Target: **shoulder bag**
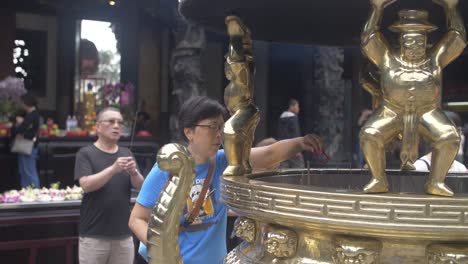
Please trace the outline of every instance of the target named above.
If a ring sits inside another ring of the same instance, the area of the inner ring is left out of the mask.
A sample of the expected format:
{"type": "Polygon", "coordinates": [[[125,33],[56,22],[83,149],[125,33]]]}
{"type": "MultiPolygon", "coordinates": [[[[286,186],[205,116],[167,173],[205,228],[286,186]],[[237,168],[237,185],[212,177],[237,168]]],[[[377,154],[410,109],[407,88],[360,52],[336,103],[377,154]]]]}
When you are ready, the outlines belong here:
{"type": "Polygon", "coordinates": [[[15,138],[11,147],[11,152],[14,153],[29,155],[33,154],[32,153],[33,148],[34,144],[36,138],[31,139],[33,140],[23,138],[23,135],[18,134],[15,138]]]}

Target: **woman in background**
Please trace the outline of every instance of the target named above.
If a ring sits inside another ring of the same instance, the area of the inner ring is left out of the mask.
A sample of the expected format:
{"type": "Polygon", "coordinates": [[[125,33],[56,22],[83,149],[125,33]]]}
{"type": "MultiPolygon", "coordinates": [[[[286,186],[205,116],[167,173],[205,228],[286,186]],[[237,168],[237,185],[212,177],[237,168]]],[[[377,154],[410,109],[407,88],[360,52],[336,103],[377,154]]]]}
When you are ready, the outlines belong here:
{"type": "Polygon", "coordinates": [[[39,113],[37,109],[37,98],[29,92],[21,97],[22,103],[22,107],[25,113],[24,117],[22,116],[17,116],[15,126],[12,127],[12,135],[14,139],[17,135],[21,135],[26,139],[35,140],[31,155],[17,153],[19,171],[21,178],[21,186],[23,187],[32,186],[36,188],[40,188],[40,184],[36,165],[36,161],[38,154],[37,143],[37,137],[39,126],[39,113]]]}

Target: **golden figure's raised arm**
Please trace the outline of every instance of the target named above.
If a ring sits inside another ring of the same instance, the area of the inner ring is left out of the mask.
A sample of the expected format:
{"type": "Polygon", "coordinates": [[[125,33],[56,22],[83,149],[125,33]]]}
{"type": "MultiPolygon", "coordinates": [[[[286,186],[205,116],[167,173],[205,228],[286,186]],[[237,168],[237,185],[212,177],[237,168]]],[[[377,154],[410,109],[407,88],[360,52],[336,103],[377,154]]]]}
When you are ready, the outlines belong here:
{"type": "Polygon", "coordinates": [[[458,6],[458,0],[434,0],[432,1],[442,6],[445,10],[447,18],[447,27],[448,31],[441,41],[435,46],[432,54],[437,61],[438,64],[443,68],[446,66],[456,58],[462,53],[466,45],[466,34],[464,25],[461,17],[458,11],[457,4],[458,6]]]}
{"type": "Polygon", "coordinates": [[[389,52],[390,50],[389,46],[385,39],[380,31],[380,27],[383,11],[385,7],[386,7],[397,0],[371,0],[372,9],[371,14],[367,22],[361,35],[361,47],[364,54],[376,65],[380,67],[382,59],[384,58],[385,53],[389,52]]]}
{"type": "Polygon", "coordinates": [[[234,16],[228,16],[225,20],[230,41],[228,56],[229,61],[234,62],[238,62],[245,61],[245,56],[252,55],[252,43],[250,30],[248,29],[238,17],[234,16]]]}
{"type": "Polygon", "coordinates": [[[381,105],[383,101],[383,93],[380,87],[380,74],[376,68],[370,62],[366,62],[366,66],[362,67],[359,76],[359,81],[361,85],[365,90],[371,94],[372,98],[372,109],[374,110],[378,109],[381,105]]]}

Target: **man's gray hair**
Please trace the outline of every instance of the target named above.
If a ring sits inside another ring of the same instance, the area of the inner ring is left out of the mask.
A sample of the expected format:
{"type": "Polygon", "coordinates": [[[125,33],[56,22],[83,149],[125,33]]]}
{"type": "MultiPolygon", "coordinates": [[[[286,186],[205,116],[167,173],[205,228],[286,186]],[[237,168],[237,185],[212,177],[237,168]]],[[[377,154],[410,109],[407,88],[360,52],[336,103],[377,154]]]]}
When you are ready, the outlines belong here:
{"type": "Polygon", "coordinates": [[[96,119],[96,121],[100,121],[102,117],[102,116],[105,112],[112,111],[116,112],[121,113],[120,109],[119,109],[115,107],[106,107],[102,109],[98,112],[96,119]]]}

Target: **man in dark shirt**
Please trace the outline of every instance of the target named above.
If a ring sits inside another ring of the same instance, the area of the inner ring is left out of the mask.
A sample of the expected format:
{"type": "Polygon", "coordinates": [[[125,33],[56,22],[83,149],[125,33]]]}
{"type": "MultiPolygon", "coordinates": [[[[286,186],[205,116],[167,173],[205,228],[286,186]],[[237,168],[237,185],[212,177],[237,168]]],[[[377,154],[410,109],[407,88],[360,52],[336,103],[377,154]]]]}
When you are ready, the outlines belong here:
{"type": "Polygon", "coordinates": [[[130,150],[117,145],[121,132],[123,121],[121,114],[117,108],[104,108],[97,116],[96,128],[98,137],[97,141],[92,145],[81,148],[76,156],[75,169],[75,180],[78,180],[85,193],[82,202],[80,210],[79,249],[79,260],[81,264],[100,264],[104,263],[115,264],[124,264],[133,263],[134,257],[134,244],[128,225],[131,187],[140,188],[144,180],[138,169],[130,150]]]}
{"type": "MultiPolygon", "coordinates": [[[[299,106],[299,102],[295,99],[291,98],[288,104],[288,110],[283,112],[279,118],[278,127],[278,139],[280,140],[298,137],[302,137],[299,123],[298,116],[297,116],[300,110],[299,106]]],[[[304,168],[304,160],[302,154],[298,153],[297,155],[290,159],[281,163],[280,168],[304,168]]]]}

